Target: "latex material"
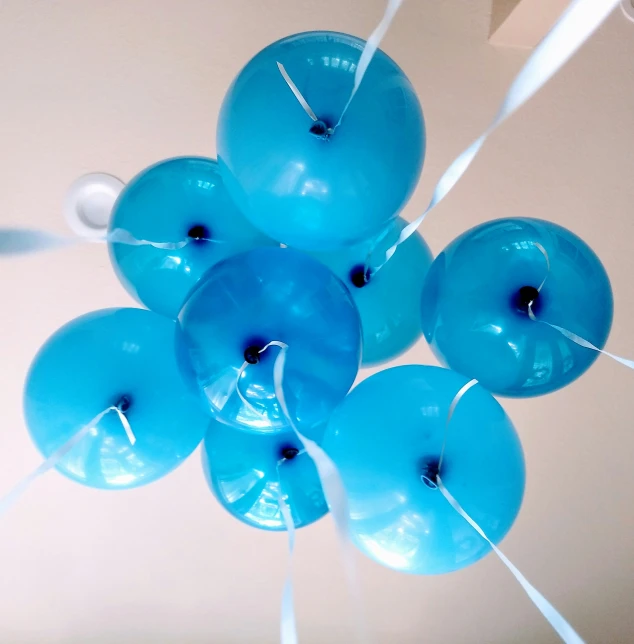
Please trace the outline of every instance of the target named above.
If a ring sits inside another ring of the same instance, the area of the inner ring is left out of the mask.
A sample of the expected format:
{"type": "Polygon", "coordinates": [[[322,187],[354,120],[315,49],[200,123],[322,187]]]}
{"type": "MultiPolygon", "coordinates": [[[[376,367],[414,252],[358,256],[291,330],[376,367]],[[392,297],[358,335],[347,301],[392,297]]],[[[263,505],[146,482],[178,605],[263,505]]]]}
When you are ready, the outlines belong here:
{"type": "Polygon", "coordinates": [[[263,529],[279,531],[287,529],[280,508],[280,493],[290,510],[293,523],[297,528],[305,526],[321,518],[328,510],[315,465],[292,430],[283,431],[272,435],[244,432],[213,420],[204,441],[203,465],[208,484],[218,500],[232,515],[251,526],[263,529]],[[284,458],[284,451],[289,448],[298,452],[291,460],[284,458]]]}
{"type": "Polygon", "coordinates": [[[545,278],[539,297],[531,307],[538,320],[563,327],[600,347],[604,347],[611,326],[613,310],[612,292],[606,271],[593,251],[573,233],[555,224],[534,219],[502,219],[483,224],[465,233],[449,245],[434,261],[424,288],[422,304],[424,334],[438,358],[449,367],[476,379],[489,390],[506,396],[532,396],[548,393],[568,384],[589,368],[598,354],[570,341],[555,329],[530,319],[526,310],[518,309],[517,297],[520,287],[531,286],[537,289],[545,278]],[[540,244],[547,253],[550,271],[543,253],[536,244],[540,244]]]}
{"type": "Polygon", "coordinates": [[[417,183],[422,167],[425,145],[425,135],[422,111],[411,84],[397,65],[381,51],[377,51],[341,124],[331,136],[316,136],[309,131],[314,123],[301,106],[278,69],[277,62],[281,63],[319,119],[331,128],[336,124],[351,94],[356,67],[365,42],[349,35],[330,32],[309,32],[288,37],[265,48],[248,63],[232,84],[222,104],[217,131],[217,146],[220,169],[228,189],[247,217],[266,234],[288,245],[307,250],[331,250],[358,242],[380,232],[403,207],[417,183]]]}
{"type": "Polygon", "coordinates": [[[321,263],[299,251],[277,248],[259,248],[215,264],[184,306],[180,317],[187,346],[190,352],[198,386],[211,410],[221,421],[246,430],[273,432],[288,427],[288,422],[276,396],[273,378],[273,367],[280,348],[271,347],[261,354],[257,364],[250,364],[237,381],[239,372],[245,361],[245,350],[251,347],[262,348],[271,341],[280,341],[288,345],[284,385],[284,391],[290,414],[301,431],[311,436],[344,397],[354,381],[358,370],[361,347],[361,332],[358,312],[345,286],[321,263]]]}
{"type": "MultiPolygon", "coordinates": [[[[457,373],[437,367],[421,366],[402,366],[381,371],[359,384],[333,414],[329,422],[323,446],[338,467],[348,495],[351,535],[356,545],[369,557],[395,570],[419,574],[445,573],[470,565],[488,553],[491,548],[464,521],[447,502],[438,489],[432,489],[420,480],[428,463],[438,463],[450,404],[467,379],[457,373]]],[[[513,524],[521,505],[525,479],[524,461],[520,442],[510,421],[497,401],[478,384],[467,392],[456,407],[448,428],[442,468],[442,481],[495,544],[501,540],[513,524]]]]}
{"type": "Polygon", "coordinates": [[[245,219],[231,200],[224,186],[215,160],[196,157],[183,157],[162,161],[144,170],[127,185],[115,204],[109,228],[111,234],[116,230],[125,230],[137,239],[146,239],[155,242],[191,242],[177,249],[161,249],[146,245],[109,243],[110,258],[120,280],[133,297],[153,311],[176,318],[187,296],[205,271],[219,260],[254,247],[274,244],[245,219]],[[196,240],[188,236],[192,229],[200,235],[203,239],[196,240]]]}
{"type": "Polygon", "coordinates": [[[378,273],[368,275],[366,284],[359,280],[370,255],[382,257],[387,249],[395,242],[406,223],[399,217],[381,237],[378,243],[374,238],[350,248],[331,253],[314,254],[317,258],[331,268],[348,287],[360,313],[363,331],[362,365],[367,366],[387,361],[396,357],[412,345],[421,336],[421,312],[420,303],[424,281],[433,258],[428,246],[419,234],[414,235],[401,245],[392,260],[378,273]]]}
{"type": "Polygon", "coordinates": [[[24,413],[31,436],[40,451],[48,457],[98,414],[127,396],[130,404],[125,413],[137,441],[132,446],[116,413],[111,413],[101,419],[94,430],[89,433],[62,458],[57,469],[70,478],[91,487],[116,489],[131,488],[156,480],[178,466],[203,439],[209,420],[182,378],[175,351],[175,340],[180,330],[175,322],[152,312],[138,309],[107,309],[86,314],[70,322],[57,331],[44,345],[33,361],[26,381],[24,393],[24,413]]]}

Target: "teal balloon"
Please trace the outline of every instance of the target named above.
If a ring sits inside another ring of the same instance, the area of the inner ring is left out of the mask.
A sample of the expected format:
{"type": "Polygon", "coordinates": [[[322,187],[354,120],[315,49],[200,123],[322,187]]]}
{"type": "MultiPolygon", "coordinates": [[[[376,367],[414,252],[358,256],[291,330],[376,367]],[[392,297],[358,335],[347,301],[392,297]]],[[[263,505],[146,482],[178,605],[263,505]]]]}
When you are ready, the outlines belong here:
{"type": "Polygon", "coordinates": [[[290,511],[294,526],[298,528],[311,524],[327,513],[328,509],[314,462],[304,451],[301,443],[292,429],[272,435],[247,433],[215,421],[211,425],[203,443],[203,467],[208,484],[214,495],[227,511],[240,520],[253,527],[275,531],[288,529],[279,507],[281,495],[290,511]]]}
{"type": "MultiPolygon", "coordinates": [[[[466,378],[450,370],[428,366],[403,366],[384,370],[361,382],[337,409],[329,421],[323,445],[340,472],[349,502],[351,536],[358,548],[372,559],[392,569],[415,574],[440,574],[464,568],[486,555],[491,548],[450,505],[439,490],[431,485],[436,479],[450,405],[458,392],[467,382],[466,378]]],[[[519,513],[525,483],[525,469],[521,444],[511,422],[500,405],[484,388],[477,385],[467,391],[457,405],[446,434],[446,446],[440,472],[443,484],[496,545],[506,534],[519,513]]]]}
{"type": "Polygon", "coordinates": [[[133,488],[153,481],[169,473],[187,458],[202,440],[210,420],[182,378],[177,356],[179,328],[175,321],[146,310],[125,308],[95,311],[72,320],[50,337],[33,360],[24,388],[24,413],[31,438],[46,458],[64,445],[101,412],[111,406],[120,405],[137,441],[132,445],[117,414],[112,412],[103,417],[91,431],[78,441],[57,465],[57,469],[72,480],[94,488],[113,489],[133,488]]]}
{"type": "Polygon", "coordinates": [[[119,279],[132,296],[149,309],[175,319],[188,295],[203,274],[215,263],[229,256],[260,246],[275,244],[250,224],[231,200],[222,180],[215,160],[201,157],[182,157],[162,161],[142,171],[123,190],[114,206],[108,232],[126,231],[134,240],[173,244],[174,248],[161,248],[146,244],[131,244],[109,241],[109,251],[112,264],[119,279]]]}
{"type": "Polygon", "coordinates": [[[210,411],[220,421],[241,429],[258,432],[277,432],[289,426],[288,419],[279,404],[274,384],[274,365],[281,349],[275,345],[263,350],[271,342],[281,342],[288,346],[285,361],[283,387],[289,413],[302,433],[312,437],[349,390],[358,372],[361,348],[361,329],[358,311],[346,287],[327,267],[305,253],[287,248],[260,248],[224,260],[213,267],[188,300],[180,315],[184,341],[191,358],[197,387],[210,411]]]}
{"type": "Polygon", "coordinates": [[[415,343],[422,333],[422,320],[420,303],[424,281],[433,259],[430,249],[419,234],[415,233],[399,246],[393,256],[378,272],[374,273],[371,267],[383,261],[386,252],[396,241],[407,222],[399,218],[378,238],[373,238],[349,248],[330,253],[313,254],[325,264],[347,285],[360,313],[363,332],[362,366],[372,366],[395,358],[415,343]]]}
{"type": "Polygon", "coordinates": [[[487,222],[468,231],[452,242],[435,260],[428,274],[421,302],[424,335],[441,362],[454,370],[474,378],[491,391],[500,395],[522,397],[546,394],[569,384],[581,375],[593,364],[598,354],[564,337],[558,330],[533,320],[528,316],[528,303],[532,301],[531,309],[537,319],[566,329],[601,348],[605,346],[612,323],[613,299],[609,278],[599,259],[587,244],[571,232],[555,224],[535,219],[510,218],[487,222]]]}
{"type": "Polygon", "coordinates": [[[361,84],[341,123],[332,133],[351,95],[356,68],[365,42],[350,35],[331,32],[308,32],[287,37],[268,46],[247,63],[230,87],[221,107],[217,129],[217,145],[219,165],[227,188],[247,218],[268,236],[295,248],[313,251],[325,251],[345,247],[378,234],[401,210],[414,190],[421,172],[425,149],[425,130],[422,110],[413,87],[399,66],[380,49],[375,53],[361,84]],[[292,92],[278,68],[278,62],[282,65],[316,115],[318,122],[313,122],[292,92]]]}

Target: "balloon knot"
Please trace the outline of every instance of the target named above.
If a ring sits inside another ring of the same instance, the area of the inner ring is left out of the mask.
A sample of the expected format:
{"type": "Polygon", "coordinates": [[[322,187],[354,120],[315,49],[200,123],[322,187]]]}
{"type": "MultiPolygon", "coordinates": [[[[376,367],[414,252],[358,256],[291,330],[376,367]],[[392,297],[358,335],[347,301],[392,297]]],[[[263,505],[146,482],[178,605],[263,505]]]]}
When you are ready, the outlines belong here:
{"type": "Polygon", "coordinates": [[[439,461],[437,458],[425,458],[421,465],[421,480],[430,489],[438,489],[439,461]]]}

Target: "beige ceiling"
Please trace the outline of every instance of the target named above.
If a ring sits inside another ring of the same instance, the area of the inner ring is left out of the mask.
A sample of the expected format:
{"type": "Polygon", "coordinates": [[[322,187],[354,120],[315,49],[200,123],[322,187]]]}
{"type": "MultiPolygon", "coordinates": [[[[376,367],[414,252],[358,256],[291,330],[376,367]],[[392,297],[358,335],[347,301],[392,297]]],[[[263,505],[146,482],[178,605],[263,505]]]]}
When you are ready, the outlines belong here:
{"type": "MultiPolygon", "coordinates": [[[[291,32],[328,28],[367,36],[384,10],[379,0],[0,0],[0,222],[64,231],[60,205],[68,183],[87,171],[109,171],[125,179],[160,158],[184,154],[213,155],[215,122],[223,93],[242,64],[264,45],[291,32]]],[[[206,489],[197,454],[172,475],[148,487],[124,493],[98,492],[76,485],[53,472],[38,481],[11,512],[0,518],[0,641],[9,643],[126,644],[270,643],[278,641],[278,612],[287,554],[285,536],[252,530],[228,516],[206,489]]],[[[581,53],[524,109],[495,134],[458,187],[421,229],[435,253],[463,230],[487,219],[510,215],[544,217],[570,228],[595,247],[611,277],[617,303],[609,350],[634,358],[634,181],[634,27],[617,11],[581,53]]],[[[535,400],[503,401],[522,438],[527,462],[527,488],[523,510],[502,548],[526,575],[555,604],[589,642],[624,644],[634,640],[634,428],[632,420],[634,373],[602,357],[586,376],[561,392],[535,400]]],[[[489,46],[490,0],[408,0],[383,46],[404,68],[421,96],[428,127],[428,151],[422,183],[404,214],[411,218],[420,213],[441,170],[485,127],[527,53],[489,46]]],[[[88,310],[133,303],[115,280],[104,247],[88,245],[66,251],[0,262],[0,494],[40,462],[21,416],[21,387],[30,359],[47,336],[65,321],[88,310]]],[[[405,576],[358,556],[369,627],[374,643],[543,644],[559,641],[508,572],[492,555],[463,572],[435,578],[405,576]]],[[[296,578],[299,633],[302,644],[352,642],[352,620],[332,523],[328,518],[298,534],[296,578]]],[[[425,343],[420,343],[398,362],[433,362],[425,343]]]]}

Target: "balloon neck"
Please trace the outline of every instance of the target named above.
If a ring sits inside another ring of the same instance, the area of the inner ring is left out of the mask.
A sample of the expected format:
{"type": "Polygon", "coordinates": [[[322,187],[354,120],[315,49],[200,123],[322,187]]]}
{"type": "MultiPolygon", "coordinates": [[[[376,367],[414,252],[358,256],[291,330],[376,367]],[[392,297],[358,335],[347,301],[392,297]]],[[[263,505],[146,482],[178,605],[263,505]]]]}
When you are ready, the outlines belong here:
{"type": "Polygon", "coordinates": [[[201,225],[194,225],[189,229],[188,234],[189,238],[195,241],[204,241],[210,239],[211,237],[209,230],[205,226],[201,225]]]}
{"type": "Polygon", "coordinates": [[[309,131],[312,135],[319,139],[324,140],[329,140],[334,131],[324,120],[318,120],[314,122],[309,131]]]}
{"type": "Polygon", "coordinates": [[[439,458],[431,457],[423,460],[421,467],[421,480],[429,489],[438,489],[439,462],[439,458]]]}
{"type": "Polygon", "coordinates": [[[245,349],[244,354],[244,360],[249,364],[254,365],[259,363],[260,359],[260,354],[263,347],[258,345],[250,345],[245,349]]]}
{"type": "Polygon", "coordinates": [[[520,288],[515,297],[515,305],[518,310],[528,315],[529,309],[534,310],[539,300],[540,294],[537,288],[530,286],[524,286],[520,288]]]}
{"type": "Polygon", "coordinates": [[[291,446],[286,447],[282,448],[281,453],[282,458],[286,460],[291,460],[295,458],[299,453],[299,449],[291,446]]]}
{"type": "Polygon", "coordinates": [[[130,395],[125,394],[120,396],[117,402],[114,406],[118,409],[125,414],[129,410],[132,403],[132,399],[130,395]]]}
{"type": "Polygon", "coordinates": [[[349,278],[351,283],[356,287],[361,288],[367,284],[368,284],[371,278],[371,270],[363,265],[356,265],[350,272],[349,278]]]}

